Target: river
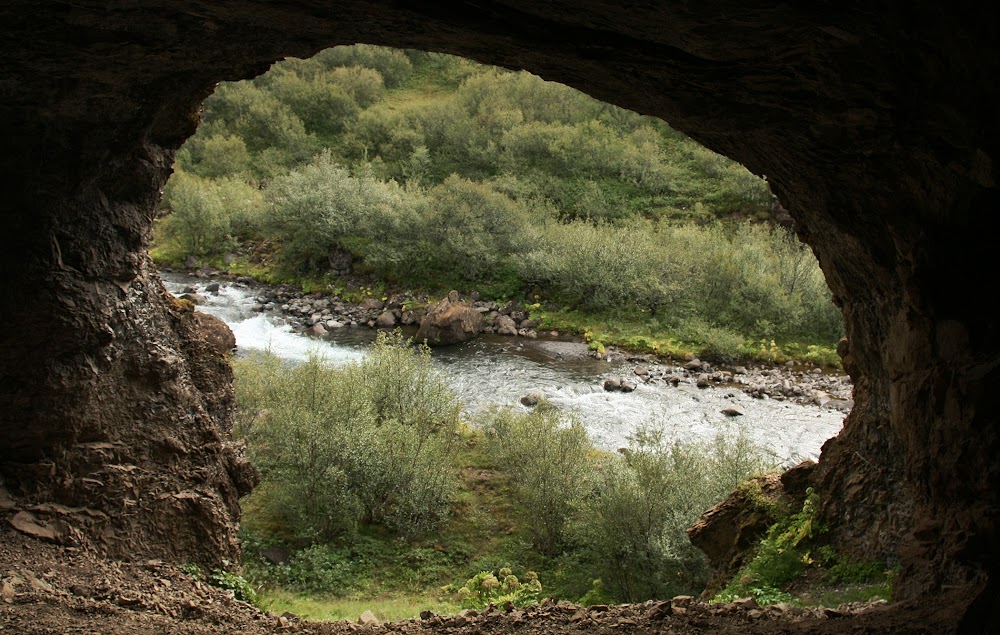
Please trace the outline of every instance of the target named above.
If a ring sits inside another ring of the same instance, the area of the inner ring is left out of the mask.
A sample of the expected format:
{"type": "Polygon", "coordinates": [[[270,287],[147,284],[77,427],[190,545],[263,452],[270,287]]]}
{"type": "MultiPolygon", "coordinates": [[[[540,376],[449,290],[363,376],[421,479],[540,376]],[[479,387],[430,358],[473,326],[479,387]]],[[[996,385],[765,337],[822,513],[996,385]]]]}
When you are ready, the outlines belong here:
{"type": "MultiPolygon", "coordinates": [[[[633,377],[634,363],[617,363],[562,354],[578,348],[564,338],[517,338],[485,336],[463,345],[433,349],[432,360],[471,414],[493,404],[523,408],[518,400],[530,391],[540,391],[554,406],[575,411],[597,447],[610,450],[628,445],[628,438],[639,426],[663,427],[667,439],[710,441],[721,431],[730,431],[737,422],[758,445],[786,466],[807,458],[816,458],[824,441],[840,431],[844,415],[839,411],[769,399],[755,399],[736,388],[714,387],[699,389],[693,384],[641,384],[631,393],[605,392],[602,381],[611,377],[633,377]],[[744,415],[731,419],[720,412],[726,408],[736,408],[744,415]]],[[[220,289],[215,295],[201,291],[206,300],[196,308],[225,320],[236,336],[238,353],[267,349],[288,360],[303,360],[316,351],[334,365],[361,359],[376,333],[365,326],[336,329],[324,340],[296,333],[278,312],[255,312],[256,294],[252,287],[219,279],[220,289]]],[[[181,274],[161,273],[166,289],[179,296],[189,286],[204,288],[212,280],[196,279],[181,274]]]]}

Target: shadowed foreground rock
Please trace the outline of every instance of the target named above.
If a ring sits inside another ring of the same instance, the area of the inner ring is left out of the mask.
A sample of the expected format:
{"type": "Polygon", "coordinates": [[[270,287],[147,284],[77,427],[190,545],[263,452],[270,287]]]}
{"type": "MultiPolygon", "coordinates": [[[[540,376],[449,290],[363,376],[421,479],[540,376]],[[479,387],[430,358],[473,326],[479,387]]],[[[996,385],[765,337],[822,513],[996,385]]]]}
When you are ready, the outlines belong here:
{"type": "Polygon", "coordinates": [[[228,444],[232,399],[228,366],[165,295],[145,255],[158,195],[170,172],[174,151],[198,126],[200,104],[219,81],[255,76],[283,56],[308,56],[329,45],[364,42],[449,52],[512,68],[525,68],[628,108],[665,118],[674,127],[764,175],[816,254],[846,321],[856,402],[841,434],[826,444],[814,476],[833,539],[856,559],[887,558],[902,565],[895,589],[899,599],[926,597],[963,585],[983,591],[972,620],[998,619],[989,607],[997,594],[1000,498],[1000,401],[1000,332],[985,275],[995,270],[1000,142],[998,7],[990,3],[884,2],[797,5],[731,0],[622,5],[604,2],[387,3],[298,1],[129,3],[83,0],[70,3],[14,0],[3,3],[0,129],[5,145],[0,164],[7,186],[0,225],[3,303],[0,318],[0,469],[12,493],[36,504],[58,503],[104,514],[77,527],[82,539],[117,555],[217,562],[233,555],[237,500],[246,485],[237,450],[228,444]]]}
{"type": "MultiPolygon", "coordinates": [[[[311,623],[294,617],[266,614],[232,598],[229,593],[195,580],[178,566],[158,561],[119,562],[97,558],[85,551],[70,553],[64,547],[40,544],[0,526],[0,632],[24,635],[49,635],[53,633],[208,634],[273,635],[277,633],[340,635],[354,632],[423,635],[497,635],[522,632],[544,635],[650,633],[744,635],[838,634],[847,631],[858,634],[904,634],[948,635],[954,631],[952,613],[939,607],[962,607],[969,598],[953,591],[937,598],[937,602],[914,602],[891,606],[877,605],[864,611],[861,604],[837,609],[762,608],[748,601],[712,606],[695,603],[691,597],[632,605],[582,607],[576,604],[543,602],[542,606],[524,609],[496,607],[447,617],[425,613],[425,618],[377,624],[368,619],[369,626],[359,629],[360,614],[354,622],[311,623]]],[[[371,608],[377,613],[379,608],[375,600],[371,608]]]]}

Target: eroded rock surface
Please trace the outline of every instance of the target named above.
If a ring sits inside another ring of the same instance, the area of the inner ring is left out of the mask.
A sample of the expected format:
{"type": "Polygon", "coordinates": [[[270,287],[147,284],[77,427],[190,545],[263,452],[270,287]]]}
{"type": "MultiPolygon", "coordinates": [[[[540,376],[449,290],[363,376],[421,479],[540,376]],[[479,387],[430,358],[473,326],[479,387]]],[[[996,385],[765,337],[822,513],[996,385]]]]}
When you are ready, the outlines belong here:
{"type": "Polygon", "coordinates": [[[421,321],[420,326],[414,338],[415,342],[425,342],[431,346],[442,346],[456,344],[471,340],[480,334],[483,328],[483,321],[482,314],[477,311],[470,305],[459,300],[459,294],[453,290],[449,295],[430,309],[421,321]]]}
{"type": "Polygon", "coordinates": [[[232,552],[232,524],[246,476],[226,438],[232,401],[226,364],[194,330],[192,318],[164,296],[145,255],[156,201],[176,149],[197,127],[199,104],[219,80],[251,77],[282,56],[305,56],[327,46],[360,41],[449,52],[539,73],[625,107],[665,118],[675,127],[766,176],[802,238],[812,245],[847,321],[856,402],[841,434],[826,445],[815,476],[835,539],[859,558],[891,557],[903,565],[895,590],[902,599],[970,583],[996,594],[1000,463],[997,402],[992,389],[1000,383],[1000,337],[985,274],[995,269],[1000,141],[996,9],[991,5],[867,2],[864,7],[726,1],[623,6],[594,0],[568,4],[512,0],[492,3],[254,2],[181,1],[167,4],[11,1],[0,8],[3,27],[0,127],[6,145],[0,163],[7,184],[0,236],[4,307],[0,314],[0,460],[10,491],[35,503],[53,501],[101,510],[109,517],[86,534],[113,552],[217,560],[232,552]]]}

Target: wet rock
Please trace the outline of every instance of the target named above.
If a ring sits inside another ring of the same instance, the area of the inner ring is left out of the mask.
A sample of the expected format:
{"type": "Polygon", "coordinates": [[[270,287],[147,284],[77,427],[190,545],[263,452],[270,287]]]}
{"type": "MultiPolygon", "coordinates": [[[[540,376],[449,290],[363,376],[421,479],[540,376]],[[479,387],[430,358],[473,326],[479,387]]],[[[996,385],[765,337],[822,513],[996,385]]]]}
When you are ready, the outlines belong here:
{"type": "Polygon", "coordinates": [[[326,328],[321,324],[314,324],[308,328],[305,332],[307,335],[316,336],[322,336],[327,334],[326,328]]]}
{"type": "Polygon", "coordinates": [[[728,417],[732,417],[743,416],[742,412],[735,408],[726,408],[719,411],[723,414],[728,417]]]}
{"type": "Polygon", "coordinates": [[[621,380],[617,378],[609,378],[604,381],[603,385],[604,391],[616,391],[620,389],[621,385],[621,380]]]}
{"type": "Polygon", "coordinates": [[[432,346],[450,345],[468,341],[479,335],[483,327],[483,319],[481,314],[476,311],[467,303],[459,301],[457,291],[451,291],[448,296],[432,308],[423,319],[415,338],[416,342],[425,342],[432,346]]]}
{"type": "Polygon", "coordinates": [[[696,382],[696,386],[701,389],[708,388],[711,384],[709,376],[707,373],[703,373],[698,376],[696,382]]]}
{"type": "Polygon", "coordinates": [[[537,391],[533,391],[521,397],[520,401],[522,405],[529,407],[533,407],[537,405],[541,401],[545,398],[542,393],[537,391]]]}
{"type": "Polygon", "coordinates": [[[379,328],[390,328],[395,327],[397,323],[397,319],[393,312],[389,311],[385,311],[379,315],[376,321],[376,326],[379,328]]]}
{"type": "Polygon", "coordinates": [[[494,327],[497,334],[515,336],[517,335],[517,328],[513,319],[505,315],[498,315],[494,320],[494,327]]]}
{"type": "Polygon", "coordinates": [[[199,305],[203,304],[207,301],[206,297],[200,294],[193,292],[189,292],[181,295],[179,299],[188,301],[195,305],[199,305]]]}
{"type": "Polygon", "coordinates": [[[383,309],[385,305],[383,301],[377,298],[365,298],[359,305],[360,309],[368,311],[379,311],[383,309]]]}
{"type": "Polygon", "coordinates": [[[401,317],[401,324],[406,325],[410,325],[418,323],[420,321],[420,317],[418,315],[415,311],[409,310],[411,311],[403,311],[401,317]]]}
{"type": "Polygon", "coordinates": [[[697,371],[702,369],[703,363],[699,359],[695,357],[683,365],[683,369],[690,371],[697,371]]]}

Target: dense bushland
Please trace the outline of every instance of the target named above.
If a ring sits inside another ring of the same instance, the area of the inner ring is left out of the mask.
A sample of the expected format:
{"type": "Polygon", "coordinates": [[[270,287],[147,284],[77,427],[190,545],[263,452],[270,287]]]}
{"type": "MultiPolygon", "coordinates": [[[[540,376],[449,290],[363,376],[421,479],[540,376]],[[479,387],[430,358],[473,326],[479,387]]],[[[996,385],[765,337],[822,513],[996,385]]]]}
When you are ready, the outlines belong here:
{"type": "Polygon", "coordinates": [[[388,284],[428,290],[473,289],[492,296],[538,301],[565,321],[579,311],[599,322],[615,322],[627,316],[636,331],[690,343],[699,351],[733,357],[755,354],[761,339],[831,346],[843,328],[813,255],[782,227],[746,219],[766,220],[773,199],[765,181],[670,129],[665,123],[596,101],[582,93],[522,72],[510,72],[447,56],[358,45],[330,49],[309,60],[285,60],[254,80],[221,85],[205,103],[202,126],[178,153],[174,176],[165,190],[155,255],[166,260],[248,258],[283,279],[323,276],[347,255],[355,270],[388,284]]]}

